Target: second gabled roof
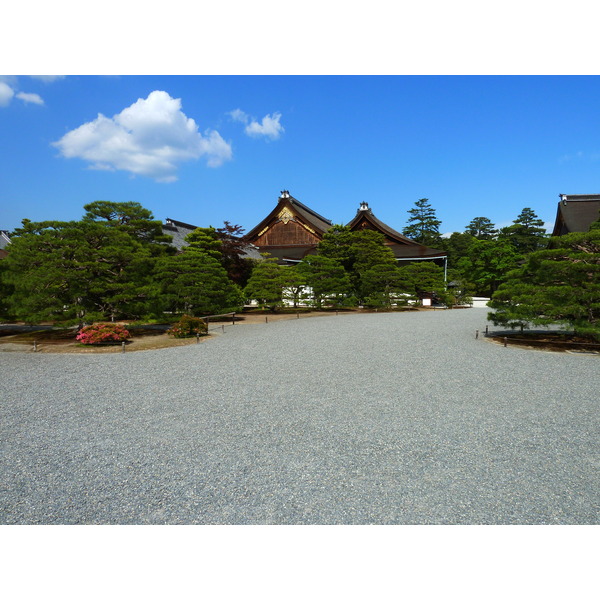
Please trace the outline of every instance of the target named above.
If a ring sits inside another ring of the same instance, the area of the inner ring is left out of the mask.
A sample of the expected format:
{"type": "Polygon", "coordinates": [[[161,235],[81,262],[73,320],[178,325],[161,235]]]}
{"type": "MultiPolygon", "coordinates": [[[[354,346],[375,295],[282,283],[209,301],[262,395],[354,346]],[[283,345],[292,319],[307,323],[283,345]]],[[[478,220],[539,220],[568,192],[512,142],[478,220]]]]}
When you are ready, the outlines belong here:
{"type": "Polygon", "coordinates": [[[412,256],[419,257],[442,257],[446,255],[446,252],[432,248],[419,243],[405,236],[392,228],[377,218],[373,213],[366,202],[362,202],[355,216],[347,225],[350,229],[355,231],[370,225],[370,228],[380,232],[387,238],[389,244],[397,258],[408,258],[412,256]]]}
{"type": "Polygon", "coordinates": [[[582,195],[572,195],[560,194],[561,199],[558,205],[556,219],[554,229],[552,235],[555,236],[573,232],[587,232],[593,222],[598,220],[600,216],[600,194],[582,195]]]}

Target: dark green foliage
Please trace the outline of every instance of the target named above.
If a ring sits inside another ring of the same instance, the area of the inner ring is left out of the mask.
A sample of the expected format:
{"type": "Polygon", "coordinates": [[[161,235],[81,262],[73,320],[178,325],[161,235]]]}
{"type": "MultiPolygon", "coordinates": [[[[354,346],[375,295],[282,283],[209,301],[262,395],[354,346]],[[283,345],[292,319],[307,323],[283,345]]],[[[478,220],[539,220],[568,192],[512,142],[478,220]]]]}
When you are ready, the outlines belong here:
{"type": "Polygon", "coordinates": [[[166,332],[170,335],[172,335],[177,338],[184,338],[207,334],[207,325],[205,321],[198,317],[188,315],[184,315],[166,332]]]}
{"type": "Polygon", "coordinates": [[[470,247],[476,238],[472,235],[468,233],[453,232],[448,238],[442,239],[440,246],[447,254],[448,269],[456,268],[459,260],[467,255],[470,247]]]}
{"type": "Polygon", "coordinates": [[[457,261],[455,269],[452,275],[463,281],[471,282],[475,288],[476,295],[490,296],[504,280],[508,273],[517,267],[522,258],[510,241],[505,239],[497,240],[475,240],[469,245],[466,255],[457,261]]]}
{"type": "Polygon", "coordinates": [[[539,219],[535,213],[531,208],[524,208],[512,225],[501,229],[498,238],[504,240],[509,240],[513,245],[517,252],[521,254],[526,254],[546,247],[548,237],[545,230],[543,220],[539,219]]]}
{"type": "Polygon", "coordinates": [[[288,301],[292,301],[294,309],[299,303],[305,297],[304,292],[306,286],[306,282],[305,278],[301,272],[297,267],[286,267],[281,274],[283,286],[283,290],[282,299],[288,301]]]}
{"type": "Polygon", "coordinates": [[[317,308],[322,308],[323,298],[327,298],[329,302],[335,306],[339,306],[350,289],[350,280],[348,275],[342,265],[335,259],[319,255],[311,255],[306,257],[296,268],[308,287],[312,288],[313,302],[317,308]]]}
{"type": "Polygon", "coordinates": [[[428,199],[424,198],[415,202],[415,207],[407,212],[411,215],[407,221],[409,224],[401,232],[411,239],[428,246],[437,247],[441,244],[441,237],[438,229],[442,222],[436,218],[436,213],[429,203],[428,199]]]}
{"type": "Polygon", "coordinates": [[[559,324],[572,327],[576,333],[600,340],[600,229],[592,228],[588,233],[575,233],[551,238],[548,249],[531,253],[520,268],[510,273],[505,283],[494,293],[490,306],[496,310],[487,317],[495,323],[513,327],[517,326],[559,324]]]}
{"type": "Polygon", "coordinates": [[[317,248],[317,252],[321,256],[335,260],[344,267],[350,279],[351,293],[361,301],[365,298],[365,292],[362,279],[367,271],[377,265],[395,265],[396,261],[391,249],[385,245],[385,236],[378,232],[370,230],[352,231],[347,227],[338,225],[326,233],[317,248]]]}
{"type": "Polygon", "coordinates": [[[152,257],[146,246],[122,230],[107,227],[92,221],[70,222],[48,222],[34,223],[25,220],[11,242],[11,250],[5,261],[5,281],[15,289],[8,302],[11,315],[28,322],[51,320],[69,323],[82,323],[120,314],[136,314],[148,291],[152,257]]]}
{"type": "Polygon", "coordinates": [[[465,233],[478,239],[492,240],[496,236],[498,232],[495,228],[495,226],[487,217],[476,217],[466,226],[465,233]]]}
{"type": "Polygon", "coordinates": [[[82,220],[86,222],[95,222],[117,228],[142,242],[156,244],[161,243],[161,250],[167,250],[167,244],[172,240],[171,236],[163,234],[161,221],[154,219],[152,213],[136,202],[124,202],[120,203],[107,201],[97,201],[84,205],[85,214],[82,220]]]}
{"type": "Polygon", "coordinates": [[[273,311],[282,304],[283,290],[289,282],[287,270],[291,267],[282,266],[277,264],[277,259],[269,258],[265,254],[265,259],[257,263],[254,267],[252,273],[244,290],[244,294],[247,299],[256,299],[261,307],[267,307],[273,311]]]}
{"type": "Polygon", "coordinates": [[[405,280],[402,274],[402,268],[397,266],[395,262],[383,262],[374,265],[363,273],[362,278],[362,294],[364,298],[365,305],[372,307],[379,307],[388,308],[395,304],[400,303],[405,304],[407,300],[403,298],[402,293],[406,291],[405,280]]]}
{"type": "Polygon", "coordinates": [[[196,316],[203,315],[217,314],[230,311],[237,308],[244,303],[239,287],[229,280],[225,271],[218,260],[198,249],[187,247],[179,255],[162,257],[157,263],[155,269],[155,278],[159,285],[157,292],[165,310],[190,313],[196,316]]]}
{"type": "Polygon", "coordinates": [[[81,221],[64,222],[52,221],[36,223],[26,220],[13,234],[8,257],[3,262],[0,276],[4,296],[0,307],[13,318],[35,323],[48,320],[67,324],[114,318],[146,319],[161,316],[163,310],[187,310],[202,314],[220,312],[239,306],[242,300],[239,288],[229,280],[218,259],[209,257],[199,249],[190,249],[195,255],[185,253],[174,257],[175,249],[165,243],[172,238],[162,235],[162,223],[153,219],[152,214],[135,202],[119,203],[100,201],[85,205],[86,212],[81,221]]]}
{"type": "Polygon", "coordinates": [[[400,266],[399,271],[400,275],[399,288],[409,295],[409,298],[414,301],[418,300],[423,293],[432,294],[441,302],[445,303],[448,299],[445,287],[444,276],[444,269],[432,262],[428,261],[420,261],[400,266]]]}
{"type": "Polygon", "coordinates": [[[205,254],[220,261],[222,254],[221,252],[222,244],[218,237],[215,227],[201,228],[200,227],[185,236],[185,240],[189,245],[190,248],[200,250],[205,254]]]}
{"type": "Polygon", "coordinates": [[[232,225],[226,220],[223,227],[216,229],[212,227],[204,228],[199,228],[187,235],[185,239],[190,246],[201,250],[219,261],[225,269],[231,280],[242,287],[246,285],[253,267],[253,261],[243,256],[245,252],[245,243],[242,237],[244,229],[238,225],[232,225]]]}

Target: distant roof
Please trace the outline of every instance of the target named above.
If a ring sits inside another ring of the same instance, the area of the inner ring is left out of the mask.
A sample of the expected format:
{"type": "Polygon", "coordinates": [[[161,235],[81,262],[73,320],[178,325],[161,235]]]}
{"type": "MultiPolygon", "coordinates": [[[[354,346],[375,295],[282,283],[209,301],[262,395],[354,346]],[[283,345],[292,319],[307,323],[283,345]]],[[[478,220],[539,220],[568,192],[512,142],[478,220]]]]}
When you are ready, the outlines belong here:
{"type": "Polygon", "coordinates": [[[397,258],[411,258],[442,257],[446,256],[446,252],[423,245],[405,236],[392,228],[377,218],[373,213],[366,202],[362,202],[355,216],[347,225],[351,230],[358,230],[362,228],[361,223],[366,227],[370,226],[374,230],[379,231],[385,235],[388,241],[388,245],[392,250],[397,258]]]}
{"type": "Polygon", "coordinates": [[[172,236],[173,239],[171,243],[174,246],[179,250],[188,245],[184,238],[193,231],[199,227],[194,225],[168,218],[163,225],[163,233],[172,236]]]}
{"type": "MultiPolygon", "coordinates": [[[[189,244],[184,240],[187,235],[199,227],[199,226],[194,225],[173,219],[167,218],[162,227],[164,235],[171,235],[173,239],[171,244],[180,250],[189,244]]],[[[261,259],[262,258],[258,249],[251,244],[247,244],[244,249],[243,258],[261,259]]]]}
{"type": "Polygon", "coordinates": [[[4,249],[10,242],[9,232],[6,230],[0,230],[0,249],[4,249]]]}
{"type": "Polygon", "coordinates": [[[589,231],[591,224],[600,218],[600,194],[576,195],[559,194],[560,200],[558,204],[556,219],[554,229],[552,233],[553,236],[558,236],[573,232],[585,232],[589,231]]]}

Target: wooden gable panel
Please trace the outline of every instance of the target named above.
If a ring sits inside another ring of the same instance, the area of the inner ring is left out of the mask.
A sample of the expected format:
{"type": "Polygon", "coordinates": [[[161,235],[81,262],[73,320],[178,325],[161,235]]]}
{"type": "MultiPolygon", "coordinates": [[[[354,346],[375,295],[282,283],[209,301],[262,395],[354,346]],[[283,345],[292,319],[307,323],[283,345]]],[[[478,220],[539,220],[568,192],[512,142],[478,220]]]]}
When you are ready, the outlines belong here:
{"type": "Polygon", "coordinates": [[[311,233],[304,227],[298,223],[290,220],[287,224],[281,221],[268,228],[263,234],[258,237],[254,244],[260,247],[265,246],[298,245],[315,244],[319,242],[320,238],[316,235],[311,233]]]}

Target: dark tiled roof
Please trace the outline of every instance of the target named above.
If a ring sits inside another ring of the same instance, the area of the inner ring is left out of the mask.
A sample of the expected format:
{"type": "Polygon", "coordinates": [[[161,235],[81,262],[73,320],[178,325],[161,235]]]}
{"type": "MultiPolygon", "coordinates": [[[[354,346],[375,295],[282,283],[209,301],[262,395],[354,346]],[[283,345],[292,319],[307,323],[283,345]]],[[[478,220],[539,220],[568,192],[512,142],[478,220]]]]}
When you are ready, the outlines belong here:
{"type": "MultiPolygon", "coordinates": [[[[198,226],[167,218],[163,226],[163,234],[172,236],[173,239],[171,243],[174,246],[179,250],[188,245],[184,238],[193,231],[198,228],[198,226]]],[[[245,248],[245,253],[241,256],[244,258],[261,259],[259,249],[249,243],[245,248]]]]}
{"type": "Polygon", "coordinates": [[[163,234],[172,236],[173,239],[171,244],[180,250],[188,244],[184,239],[188,234],[197,229],[197,226],[167,218],[163,226],[163,234]]]}
{"type": "Polygon", "coordinates": [[[0,230],[0,249],[4,249],[10,242],[9,232],[6,230],[0,230]]]}
{"type": "Polygon", "coordinates": [[[446,256],[446,252],[423,245],[405,236],[384,223],[376,217],[366,203],[363,203],[358,210],[356,216],[346,225],[353,230],[359,230],[361,221],[370,224],[371,228],[384,234],[388,241],[388,245],[392,250],[397,258],[411,258],[442,257],[446,256]]]}
{"type": "Polygon", "coordinates": [[[557,236],[573,232],[585,232],[589,231],[590,225],[600,218],[600,194],[588,195],[569,195],[561,194],[561,199],[558,204],[556,219],[554,229],[552,235],[557,236]]]}

